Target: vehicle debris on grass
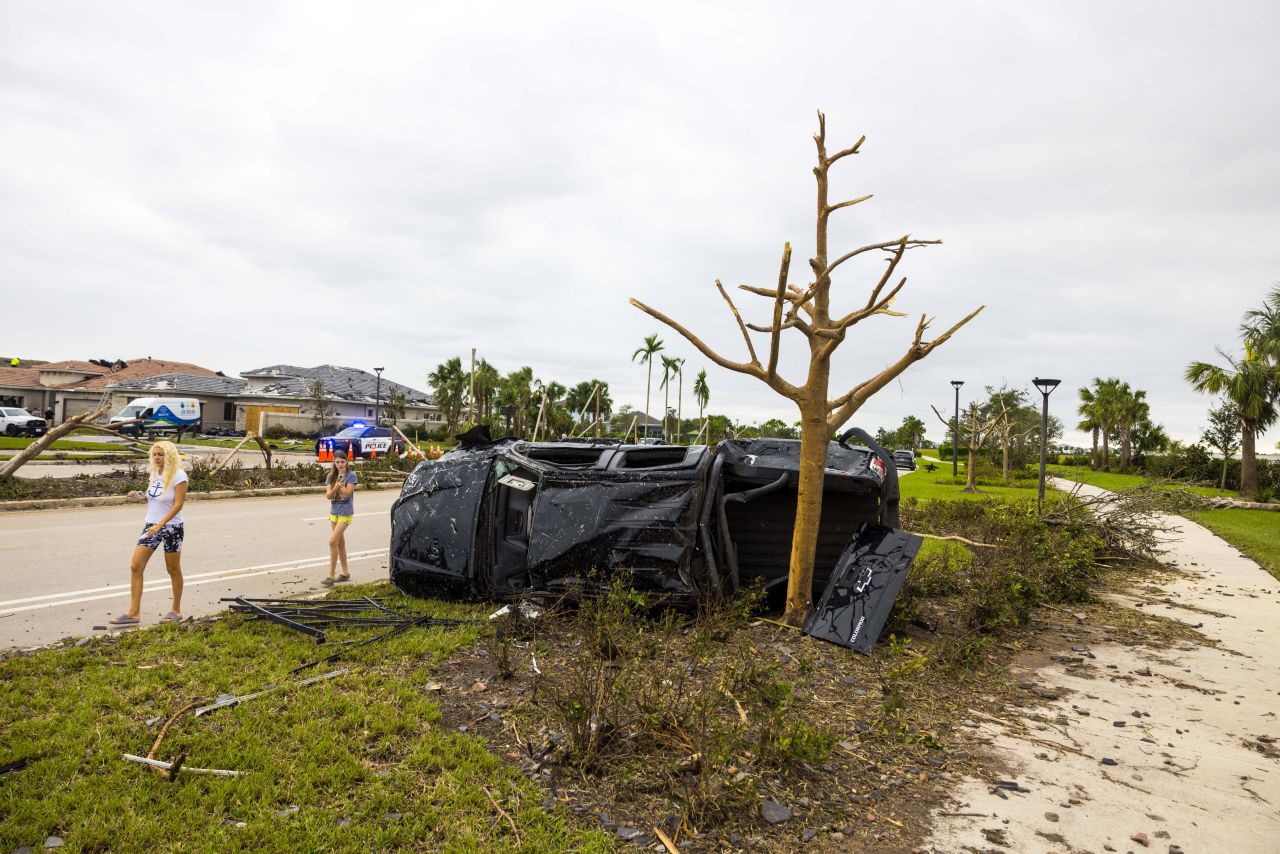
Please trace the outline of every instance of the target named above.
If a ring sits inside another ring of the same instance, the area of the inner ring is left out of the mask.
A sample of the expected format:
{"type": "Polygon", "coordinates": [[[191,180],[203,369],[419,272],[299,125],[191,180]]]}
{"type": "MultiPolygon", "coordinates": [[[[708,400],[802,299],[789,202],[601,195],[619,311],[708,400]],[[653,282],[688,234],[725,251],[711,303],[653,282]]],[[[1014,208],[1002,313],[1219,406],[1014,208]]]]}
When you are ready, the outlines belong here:
{"type": "MultiPolygon", "coordinates": [[[[615,438],[536,443],[509,438],[493,441],[484,427],[459,436],[460,446],[438,461],[421,463],[408,477],[392,509],[391,580],[400,590],[417,596],[456,592],[483,598],[558,597],[590,594],[622,577],[635,589],[666,603],[689,606],[721,601],[758,582],[768,590],[786,583],[796,507],[800,442],[782,439],[729,439],[715,446],[626,445],[615,438]]],[[[897,472],[889,453],[856,428],[830,444],[826,463],[823,508],[815,565],[815,590],[825,604],[805,628],[816,637],[866,652],[879,635],[922,539],[899,528],[897,472]]]]}

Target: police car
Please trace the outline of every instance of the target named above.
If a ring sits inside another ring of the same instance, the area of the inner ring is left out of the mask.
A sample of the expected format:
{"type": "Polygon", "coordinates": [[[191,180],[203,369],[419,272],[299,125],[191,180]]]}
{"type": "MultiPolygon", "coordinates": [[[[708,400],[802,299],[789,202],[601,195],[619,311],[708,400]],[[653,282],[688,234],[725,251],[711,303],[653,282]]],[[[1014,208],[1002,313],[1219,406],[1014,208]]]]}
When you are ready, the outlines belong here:
{"type": "Polygon", "coordinates": [[[357,422],[332,436],[318,439],[315,446],[317,457],[321,457],[321,449],[325,448],[329,452],[342,450],[349,453],[351,457],[371,457],[375,454],[403,453],[403,441],[393,436],[390,428],[367,425],[361,422],[357,422]]]}

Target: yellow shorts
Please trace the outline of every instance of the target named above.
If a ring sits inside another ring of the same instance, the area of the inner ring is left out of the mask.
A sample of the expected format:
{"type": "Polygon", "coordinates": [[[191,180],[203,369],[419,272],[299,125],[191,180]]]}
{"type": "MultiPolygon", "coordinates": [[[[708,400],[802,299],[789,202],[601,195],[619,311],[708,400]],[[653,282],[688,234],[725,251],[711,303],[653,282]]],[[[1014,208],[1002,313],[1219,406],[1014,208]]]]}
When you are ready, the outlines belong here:
{"type": "Polygon", "coordinates": [[[349,525],[353,522],[353,515],[344,515],[340,516],[329,514],[329,521],[336,523],[345,523],[349,525]]]}

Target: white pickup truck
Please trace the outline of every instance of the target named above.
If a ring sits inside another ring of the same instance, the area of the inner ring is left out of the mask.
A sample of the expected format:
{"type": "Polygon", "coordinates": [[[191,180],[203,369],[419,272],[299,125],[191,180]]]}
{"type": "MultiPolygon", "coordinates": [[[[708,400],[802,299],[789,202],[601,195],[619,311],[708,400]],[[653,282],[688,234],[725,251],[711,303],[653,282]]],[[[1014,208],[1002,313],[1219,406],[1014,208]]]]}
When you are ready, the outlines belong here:
{"type": "Polygon", "coordinates": [[[47,422],[41,417],[33,415],[24,409],[13,407],[0,407],[0,431],[9,436],[29,435],[39,437],[47,431],[47,422]]]}

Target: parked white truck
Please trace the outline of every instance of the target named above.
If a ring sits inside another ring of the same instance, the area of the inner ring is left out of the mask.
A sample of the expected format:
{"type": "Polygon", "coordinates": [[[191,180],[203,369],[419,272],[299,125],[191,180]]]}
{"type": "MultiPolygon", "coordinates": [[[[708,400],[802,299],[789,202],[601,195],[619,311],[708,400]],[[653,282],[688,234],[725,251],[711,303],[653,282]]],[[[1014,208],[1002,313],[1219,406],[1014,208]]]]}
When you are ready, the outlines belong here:
{"type": "Polygon", "coordinates": [[[47,423],[43,417],[33,415],[25,409],[14,407],[0,407],[0,432],[9,436],[16,436],[25,435],[39,437],[47,431],[47,423]]]}

